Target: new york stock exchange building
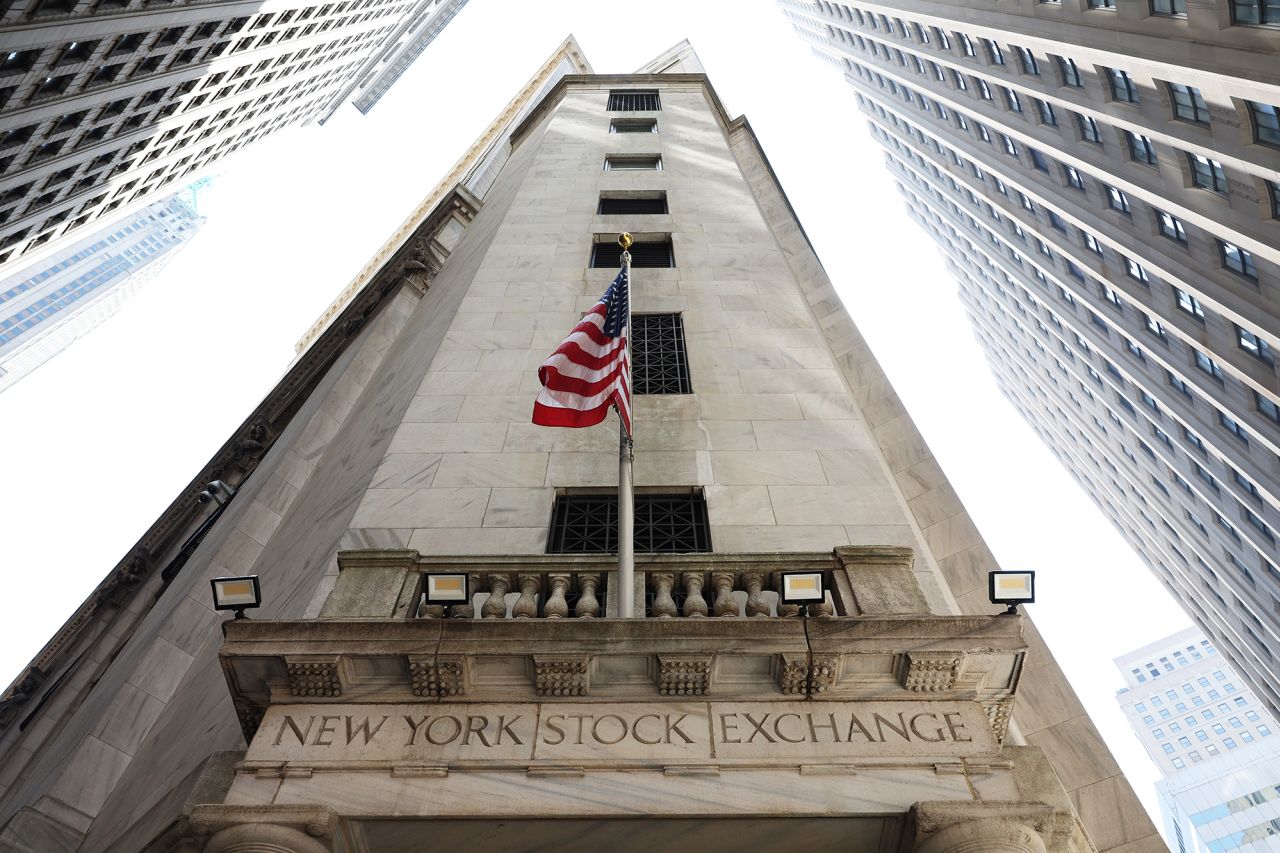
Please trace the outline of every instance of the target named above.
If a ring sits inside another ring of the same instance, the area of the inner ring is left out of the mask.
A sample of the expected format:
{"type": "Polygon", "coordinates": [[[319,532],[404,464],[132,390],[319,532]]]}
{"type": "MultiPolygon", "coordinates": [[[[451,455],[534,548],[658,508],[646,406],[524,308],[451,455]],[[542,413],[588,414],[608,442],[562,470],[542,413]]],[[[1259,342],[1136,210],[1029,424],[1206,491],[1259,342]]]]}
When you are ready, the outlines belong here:
{"type": "Polygon", "coordinates": [[[691,48],[682,43],[632,75],[597,75],[571,38],[558,49],[308,333],[283,379],[3,696],[0,712],[0,850],[246,853],[469,850],[1143,852],[1165,848],[1030,620],[989,602],[989,573],[998,567],[832,288],[747,121],[727,114],[691,48]],[[629,597],[617,580],[618,426],[560,430],[529,422],[542,364],[618,275],[622,231],[631,232],[635,571],[629,597]],[[824,595],[803,610],[783,592],[788,578],[821,583],[824,595]],[[262,599],[244,620],[214,608],[262,599]]]}

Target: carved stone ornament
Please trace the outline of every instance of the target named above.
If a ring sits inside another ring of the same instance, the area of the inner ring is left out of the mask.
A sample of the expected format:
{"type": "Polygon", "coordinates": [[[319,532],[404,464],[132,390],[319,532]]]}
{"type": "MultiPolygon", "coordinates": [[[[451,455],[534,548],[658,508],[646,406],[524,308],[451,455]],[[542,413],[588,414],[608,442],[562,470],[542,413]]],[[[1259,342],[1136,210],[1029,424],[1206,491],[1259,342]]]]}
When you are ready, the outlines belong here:
{"type": "Polygon", "coordinates": [[[705,695],[709,690],[712,660],[711,656],[671,656],[659,655],[659,691],[661,695],[676,696],[705,695]]]}
{"type": "Polygon", "coordinates": [[[907,690],[920,693],[941,692],[953,690],[960,675],[964,655],[958,652],[925,652],[908,652],[908,662],[903,683],[907,690]]]}
{"type": "Polygon", "coordinates": [[[534,655],[535,687],[538,696],[582,696],[586,694],[588,685],[588,671],[590,658],[586,656],[534,655]]]}
{"type": "Polygon", "coordinates": [[[1014,699],[1010,697],[984,706],[994,734],[997,740],[1003,744],[1007,735],[1014,704],[1014,699]]]}
{"type": "Polygon", "coordinates": [[[782,654],[778,673],[779,687],[784,694],[805,695],[827,692],[834,686],[838,663],[838,657],[815,657],[811,660],[809,655],[794,655],[782,654]]]}
{"type": "Polygon", "coordinates": [[[286,665],[291,695],[295,696],[336,697],[342,695],[342,690],[338,672],[339,661],[337,657],[326,659],[302,658],[286,658],[286,665]]]}
{"type": "Polygon", "coordinates": [[[265,711],[264,707],[247,703],[237,702],[235,708],[238,719],[247,744],[251,743],[262,721],[265,711]]]}
{"type": "Polygon", "coordinates": [[[409,656],[409,665],[411,689],[416,696],[440,698],[465,695],[465,685],[464,664],[461,658],[453,659],[444,659],[409,656]]]}

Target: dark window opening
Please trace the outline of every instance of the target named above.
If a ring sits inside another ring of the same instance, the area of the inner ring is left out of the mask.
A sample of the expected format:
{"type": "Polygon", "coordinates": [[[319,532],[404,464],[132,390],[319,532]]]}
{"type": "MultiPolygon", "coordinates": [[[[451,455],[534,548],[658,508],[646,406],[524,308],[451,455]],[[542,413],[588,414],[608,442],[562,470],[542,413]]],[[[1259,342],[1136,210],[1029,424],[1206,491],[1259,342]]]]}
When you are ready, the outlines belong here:
{"type": "Polygon", "coordinates": [[[623,91],[610,91],[607,110],[612,111],[657,111],[661,109],[659,95],[656,90],[623,90],[623,91]]]}
{"type": "MultiPolygon", "coordinates": [[[[633,243],[630,249],[632,266],[636,268],[669,268],[675,266],[671,242],[669,238],[661,241],[640,241],[633,243]]],[[[601,242],[594,244],[591,262],[591,268],[619,268],[621,264],[621,247],[615,242],[601,242]]]]}
{"type": "Polygon", "coordinates": [[[665,214],[669,212],[665,194],[657,196],[643,197],[600,197],[597,213],[603,215],[628,214],[665,214]]]}
{"type": "MultiPolygon", "coordinates": [[[[637,553],[687,553],[712,551],[705,498],[699,491],[681,494],[638,494],[634,495],[635,511],[634,548],[637,553]]],[[[618,499],[616,494],[560,495],[555,501],[548,541],[548,553],[614,553],[617,549],[617,521],[618,499]]]]}
{"type": "Polygon", "coordinates": [[[634,394],[686,394],[692,392],[682,319],[679,314],[637,314],[632,316],[631,340],[633,364],[632,386],[634,394]]]}
{"type": "Polygon", "coordinates": [[[656,119],[616,119],[611,121],[609,129],[610,133],[657,133],[657,123],[656,119]]]}

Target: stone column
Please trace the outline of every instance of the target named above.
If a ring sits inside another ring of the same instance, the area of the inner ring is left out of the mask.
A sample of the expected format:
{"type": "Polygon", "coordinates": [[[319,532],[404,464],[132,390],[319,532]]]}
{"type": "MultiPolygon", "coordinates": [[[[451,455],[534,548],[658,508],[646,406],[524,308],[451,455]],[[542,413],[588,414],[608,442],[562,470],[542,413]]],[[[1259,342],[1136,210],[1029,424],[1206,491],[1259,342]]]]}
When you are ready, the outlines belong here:
{"type": "Polygon", "coordinates": [[[195,805],[188,820],[189,838],[195,842],[200,853],[332,853],[331,844],[339,827],[339,818],[329,807],[301,805],[259,806],[212,805],[195,805]]]}
{"type": "Polygon", "coordinates": [[[1046,853],[1046,847],[1039,833],[1027,825],[1011,820],[972,820],[951,824],[917,841],[913,849],[914,853],[1046,853]]]}
{"type": "Polygon", "coordinates": [[[1026,801],[936,801],[913,804],[908,822],[909,843],[902,847],[915,853],[1083,853],[1094,851],[1075,815],[1065,808],[1056,808],[1044,802],[1026,801]]]}
{"type": "Polygon", "coordinates": [[[247,823],[226,828],[214,834],[203,847],[203,853],[332,853],[327,845],[297,829],[265,823],[247,823]]]}

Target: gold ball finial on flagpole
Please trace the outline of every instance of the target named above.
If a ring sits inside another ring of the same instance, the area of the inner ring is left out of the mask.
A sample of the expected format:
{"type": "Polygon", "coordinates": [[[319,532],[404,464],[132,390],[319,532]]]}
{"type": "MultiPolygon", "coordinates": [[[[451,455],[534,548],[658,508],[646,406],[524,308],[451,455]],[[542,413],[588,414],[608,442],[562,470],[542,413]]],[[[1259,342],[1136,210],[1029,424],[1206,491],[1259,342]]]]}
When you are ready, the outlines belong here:
{"type": "Polygon", "coordinates": [[[622,232],[618,238],[618,242],[624,251],[628,251],[633,243],[633,238],[631,234],[627,232],[622,232]]]}

